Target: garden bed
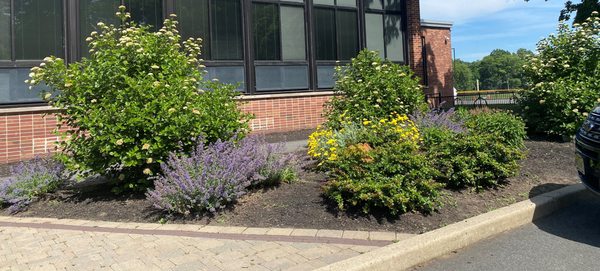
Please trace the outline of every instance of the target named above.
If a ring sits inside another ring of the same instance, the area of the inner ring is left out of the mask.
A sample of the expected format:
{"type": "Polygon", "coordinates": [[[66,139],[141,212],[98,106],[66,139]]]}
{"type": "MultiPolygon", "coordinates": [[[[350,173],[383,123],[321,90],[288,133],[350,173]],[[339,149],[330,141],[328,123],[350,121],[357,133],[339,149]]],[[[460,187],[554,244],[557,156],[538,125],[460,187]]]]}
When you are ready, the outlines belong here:
{"type": "MultiPolygon", "coordinates": [[[[293,184],[284,184],[276,188],[256,191],[244,197],[233,207],[214,216],[197,219],[174,218],[172,222],[255,227],[280,227],[361,230],[397,231],[411,233],[420,233],[434,229],[556,189],[579,182],[572,160],[574,151],[573,143],[562,143],[540,140],[527,140],[526,144],[528,148],[528,157],[521,162],[521,171],[519,175],[510,179],[509,183],[500,188],[481,192],[444,190],[444,206],[432,214],[408,213],[395,218],[377,214],[366,216],[359,212],[337,212],[335,206],[322,198],[320,188],[325,179],[322,174],[313,172],[303,172],[300,181],[293,184]]],[[[156,222],[165,216],[154,210],[143,195],[114,196],[106,189],[95,189],[91,186],[83,191],[62,190],[32,204],[27,211],[17,214],[22,216],[65,218],[133,222],[156,222]]]]}

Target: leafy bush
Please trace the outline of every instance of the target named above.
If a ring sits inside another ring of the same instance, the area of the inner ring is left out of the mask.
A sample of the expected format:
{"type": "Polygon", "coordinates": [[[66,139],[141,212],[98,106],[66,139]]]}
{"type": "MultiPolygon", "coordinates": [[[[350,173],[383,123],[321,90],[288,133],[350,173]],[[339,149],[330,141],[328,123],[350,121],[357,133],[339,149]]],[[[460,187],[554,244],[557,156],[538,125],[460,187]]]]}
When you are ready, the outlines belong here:
{"type": "Polygon", "coordinates": [[[434,128],[444,128],[452,131],[456,133],[462,133],[466,131],[464,125],[464,121],[460,117],[456,116],[454,107],[447,110],[439,109],[433,109],[425,112],[421,111],[417,111],[411,115],[410,114],[410,119],[414,122],[419,129],[434,128]]]}
{"type": "MultiPolygon", "coordinates": [[[[518,162],[524,157],[524,146],[525,128],[523,122],[517,117],[505,112],[484,110],[468,111],[464,110],[452,118],[462,118],[466,130],[456,129],[450,129],[455,125],[431,125],[420,128],[423,138],[423,148],[427,153],[428,159],[433,162],[438,172],[436,179],[450,187],[457,188],[472,187],[479,189],[496,186],[517,173],[519,166],[518,162]]],[[[428,119],[436,119],[444,117],[435,117],[433,112],[428,119]]],[[[428,123],[431,121],[421,121],[420,123],[428,123]]],[[[448,114],[448,112],[439,114],[448,114]]]]}
{"type": "Polygon", "coordinates": [[[428,159],[433,162],[439,174],[436,179],[449,187],[456,188],[473,187],[477,189],[495,187],[518,172],[519,166],[518,162],[524,157],[523,150],[504,143],[492,134],[479,134],[475,133],[457,134],[450,131],[437,128],[431,128],[423,131],[425,137],[437,139],[426,141],[428,153],[428,159]]]}
{"type": "Polygon", "coordinates": [[[207,211],[213,213],[229,205],[245,194],[250,186],[271,185],[276,184],[281,181],[292,181],[299,169],[300,165],[298,158],[292,154],[281,154],[281,145],[266,144],[263,138],[251,136],[236,142],[232,139],[228,141],[218,140],[212,144],[201,138],[194,150],[188,155],[180,153],[172,153],[165,163],[161,163],[162,174],[154,181],[155,189],[147,192],[147,196],[156,208],[172,213],[187,215],[203,213],[207,211]]]}
{"type": "Polygon", "coordinates": [[[537,48],[539,54],[531,59],[525,68],[530,85],[522,94],[519,102],[523,108],[524,118],[529,128],[534,132],[556,136],[569,137],[573,136],[588,114],[600,100],[600,19],[597,12],[582,25],[575,24],[572,29],[566,22],[560,24],[557,34],[549,36],[538,43],[537,48]]]}
{"type": "Polygon", "coordinates": [[[360,123],[352,122],[347,119],[338,121],[342,124],[340,129],[326,128],[321,128],[311,135],[309,139],[309,155],[319,160],[321,168],[328,172],[330,179],[324,188],[325,195],[336,203],[341,210],[351,207],[361,208],[366,214],[374,209],[382,209],[394,214],[415,210],[427,212],[433,210],[437,205],[437,201],[440,185],[432,182],[433,170],[430,163],[418,149],[420,139],[419,132],[406,115],[393,115],[387,118],[371,120],[364,120],[360,123]]]}
{"type": "Polygon", "coordinates": [[[69,162],[81,169],[90,169],[95,173],[104,174],[108,169],[118,177],[124,189],[144,189],[150,185],[148,177],[155,174],[170,152],[175,150],[188,151],[194,147],[193,139],[201,136],[209,141],[230,137],[236,133],[241,137],[247,129],[247,116],[239,110],[234,99],[237,94],[234,86],[203,80],[203,65],[199,63],[200,39],[190,39],[182,43],[176,27],[177,23],[174,18],[165,20],[164,27],[155,33],[149,32],[149,27],[137,25],[129,21],[130,15],[124,12],[125,7],[120,6],[118,14],[122,22],[117,26],[98,23],[99,33],[93,31],[87,40],[90,47],[90,57],[67,66],[63,60],[55,57],[47,57],[39,67],[32,68],[30,84],[34,85],[43,82],[52,89],[43,96],[54,106],[62,110],[59,117],[69,128],[60,147],[70,156],[69,162]]]}
{"type": "Polygon", "coordinates": [[[365,50],[353,59],[351,65],[336,68],[336,80],[335,90],[338,95],[333,98],[328,105],[327,117],[329,125],[338,125],[338,121],[343,114],[352,121],[358,122],[364,119],[374,119],[387,118],[391,113],[406,114],[411,113],[420,108],[423,109],[426,105],[423,91],[417,79],[409,67],[382,60],[377,52],[365,50]]]}
{"type": "Polygon", "coordinates": [[[35,198],[54,191],[62,185],[64,181],[63,175],[64,165],[56,160],[51,158],[43,158],[37,157],[32,160],[20,163],[10,169],[11,175],[8,179],[0,182],[0,207],[8,205],[10,213],[15,213],[24,209],[35,198]]]}
{"type": "Polygon", "coordinates": [[[516,148],[524,148],[524,140],[526,136],[525,125],[522,119],[508,112],[486,109],[476,109],[464,114],[463,112],[463,117],[465,120],[465,125],[472,134],[489,134],[495,136],[500,142],[516,148]]]}

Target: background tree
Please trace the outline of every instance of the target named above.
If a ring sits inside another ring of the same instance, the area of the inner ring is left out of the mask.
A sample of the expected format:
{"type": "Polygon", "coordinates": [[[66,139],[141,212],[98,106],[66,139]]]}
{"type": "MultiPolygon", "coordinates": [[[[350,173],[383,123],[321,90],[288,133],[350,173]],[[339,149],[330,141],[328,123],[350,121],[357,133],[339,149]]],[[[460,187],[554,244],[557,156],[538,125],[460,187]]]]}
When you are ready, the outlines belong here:
{"type": "MultiPolygon", "coordinates": [[[[593,11],[597,11],[600,12],[600,0],[581,0],[581,2],[576,4],[572,1],[568,1],[565,3],[565,7],[561,12],[559,17],[559,21],[567,21],[571,19],[572,13],[576,13],[573,23],[581,23],[591,16],[593,11]]],[[[528,2],[530,0],[524,0],[528,2]]]]}
{"type": "Polygon", "coordinates": [[[471,63],[463,61],[459,59],[454,62],[454,72],[455,88],[459,90],[472,90],[476,89],[476,82],[475,77],[471,68],[471,63]]]}

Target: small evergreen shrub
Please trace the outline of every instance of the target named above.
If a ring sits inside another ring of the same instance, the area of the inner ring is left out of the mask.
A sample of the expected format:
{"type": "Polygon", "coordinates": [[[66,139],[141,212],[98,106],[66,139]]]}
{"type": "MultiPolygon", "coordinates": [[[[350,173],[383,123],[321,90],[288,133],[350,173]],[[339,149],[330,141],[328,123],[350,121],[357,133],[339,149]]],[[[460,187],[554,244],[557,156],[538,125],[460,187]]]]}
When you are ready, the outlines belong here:
{"type": "Polygon", "coordinates": [[[74,168],[104,175],[113,175],[118,182],[117,192],[127,189],[145,190],[151,183],[148,179],[159,171],[159,163],[164,162],[171,150],[190,151],[195,145],[193,139],[201,137],[210,142],[236,134],[242,138],[248,128],[247,123],[248,116],[240,111],[234,98],[238,94],[234,86],[203,80],[203,66],[198,59],[200,52],[200,40],[192,38],[183,42],[176,28],[177,22],[174,17],[165,20],[163,28],[153,34],[147,26],[140,26],[130,21],[130,14],[125,12],[125,7],[121,6],[117,14],[122,22],[117,26],[98,23],[99,32],[92,32],[89,38],[90,57],[67,66],[63,59],[48,56],[40,66],[32,69],[30,84],[34,85],[43,82],[52,89],[43,96],[55,107],[61,109],[60,120],[70,129],[62,135],[64,139],[60,144],[70,165],[74,168]]]}
{"type": "Polygon", "coordinates": [[[37,157],[32,160],[20,163],[10,168],[11,176],[7,179],[0,182],[0,207],[8,206],[9,213],[15,213],[23,210],[36,198],[45,194],[53,192],[63,184],[65,180],[63,174],[65,168],[63,164],[52,158],[45,158],[37,157]]]}
{"type": "Polygon", "coordinates": [[[600,19],[596,11],[588,20],[580,25],[576,24],[572,27],[566,22],[560,24],[556,35],[552,35],[540,41],[537,46],[538,55],[530,59],[529,63],[525,65],[525,70],[530,86],[521,93],[519,101],[523,111],[523,115],[528,127],[532,132],[567,138],[574,136],[577,130],[586,118],[587,115],[600,101],[600,19]]]}
{"type": "Polygon", "coordinates": [[[465,125],[472,134],[490,134],[495,136],[500,142],[516,148],[524,148],[524,140],[526,136],[525,122],[520,118],[506,111],[498,111],[486,109],[476,109],[463,114],[463,118],[465,119],[465,125]]]}
{"type": "Polygon", "coordinates": [[[329,125],[337,125],[341,115],[355,122],[359,122],[365,119],[379,119],[389,117],[392,113],[403,114],[409,114],[418,109],[426,108],[424,94],[418,80],[408,66],[403,66],[382,60],[377,52],[364,50],[346,67],[336,67],[336,79],[335,91],[338,95],[332,99],[328,105],[327,117],[329,125]]]}
{"type": "Polygon", "coordinates": [[[301,165],[299,158],[293,154],[281,154],[282,145],[267,144],[262,137],[250,136],[238,141],[233,139],[226,141],[218,140],[214,143],[210,143],[203,139],[199,139],[195,148],[189,155],[184,153],[172,153],[166,161],[161,164],[162,174],[157,177],[154,182],[155,188],[147,192],[147,197],[156,208],[172,214],[191,215],[198,215],[206,212],[214,213],[230,205],[246,193],[250,187],[274,185],[284,181],[294,181],[301,165]]]}

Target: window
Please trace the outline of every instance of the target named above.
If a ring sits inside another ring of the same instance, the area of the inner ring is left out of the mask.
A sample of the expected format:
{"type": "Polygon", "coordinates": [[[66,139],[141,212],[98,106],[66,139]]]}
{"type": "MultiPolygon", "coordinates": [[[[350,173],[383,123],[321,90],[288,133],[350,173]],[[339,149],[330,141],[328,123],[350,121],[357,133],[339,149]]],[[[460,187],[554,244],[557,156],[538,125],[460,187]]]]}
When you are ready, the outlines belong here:
{"type": "Polygon", "coordinates": [[[179,23],[179,28],[184,39],[192,37],[197,38],[202,38],[202,55],[205,60],[243,60],[242,25],[242,17],[240,0],[177,0],[175,3],[175,11],[178,15],[179,23]]]}
{"type": "Polygon", "coordinates": [[[367,9],[365,14],[366,46],[371,50],[378,51],[382,57],[394,62],[405,62],[405,45],[402,16],[403,6],[403,0],[369,0],[364,4],[367,9]]]}
{"type": "Polygon", "coordinates": [[[24,81],[28,79],[29,69],[38,63],[45,57],[52,55],[63,58],[65,55],[63,22],[64,14],[63,0],[0,0],[0,104],[41,102],[39,93],[43,86],[39,86],[30,91],[24,81]]]}
{"type": "Polygon", "coordinates": [[[294,1],[273,1],[272,3],[256,2],[252,6],[252,26],[255,69],[256,91],[262,91],[308,89],[308,64],[306,50],[305,17],[304,1],[294,1]]]}
{"type": "Polygon", "coordinates": [[[97,22],[103,22],[107,24],[118,24],[119,20],[114,13],[118,10],[118,6],[122,3],[118,0],[79,0],[79,43],[80,56],[89,56],[89,51],[88,44],[85,40],[91,33],[97,29],[97,22]]]}
{"type": "Polygon", "coordinates": [[[14,24],[14,36],[15,52],[14,59],[21,60],[39,60],[49,55],[64,57],[63,36],[63,0],[30,0],[28,1],[14,1],[14,10],[13,14],[14,24]]]}
{"type": "Polygon", "coordinates": [[[317,66],[317,88],[329,88],[333,87],[334,80],[333,80],[335,61],[340,61],[346,64],[352,58],[358,54],[359,48],[358,14],[355,0],[321,0],[315,1],[314,14],[315,36],[315,42],[317,66]]]}
{"type": "Polygon", "coordinates": [[[162,0],[126,0],[122,2],[128,9],[132,16],[132,20],[138,23],[147,25],[152,26],[153,29],[156,30],[162,27],[163,19],[163,9],[162,0]]]}

